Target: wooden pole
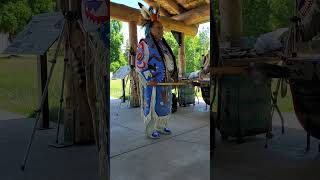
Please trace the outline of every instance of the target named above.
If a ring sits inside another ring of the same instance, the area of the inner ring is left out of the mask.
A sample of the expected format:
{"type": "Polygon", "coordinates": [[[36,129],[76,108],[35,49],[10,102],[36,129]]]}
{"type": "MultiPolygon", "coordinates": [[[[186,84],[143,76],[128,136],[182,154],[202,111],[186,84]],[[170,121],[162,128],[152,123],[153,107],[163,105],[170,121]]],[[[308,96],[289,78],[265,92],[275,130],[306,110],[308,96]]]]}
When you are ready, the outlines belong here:
{"type": "Polygon", "coordinates": [[[241,4],[241,0],[221,0],[223,1],[219,1],[221,16],[221,38],[223,42],[228,44],[229,47],[239,47],[240,45],[240,38],[242,34],[242,21],[241,4]]]}
{"type": "MultiPolygon", "coordinates": [[[[139,107],[139,83],[138,76],[134,69],[134,67],[131,63],[133,62],[130,62],[128,63],[133,66],[131,66],[132,68],[130,74],[130,80],[131,92],[130,107],[139,107]]],[[[137,48],[138,41],[137,38],[137,22],[133,21],[129,22],[129,39],[130,47],[135,51],[137,48]]],[[[129,60],[130,61],[130,57],[129,60]]]]}
{"type": "MultiPolygon", "coordinates": [[[[71,65],[69,60],[71,57],[72,58],[69,52],[70,51],[68,47],[68,43],[66,40],[65,45],[65,58],[67,58],[68,59],[68,63],[66,65],[66,72],[65,77],[66,77],[65,81],[64,96],[65,101],[64,110],[64,144],[72,144],[76,141],[74,141],[75,135],[75,128],[74,123],[75,123],[73,103],[74,98],[73,95],[74,89],[72,81],[72,70],[71,65]]],[[[68,31],[68,30],[69,29],[65,30],[68,31]]]]}
{"type": "MultiPolygon", "coordinates": [[[[69,34],[70,44],[66,43],[66,49],[68,61],[67,71],[66,76],[66,109],[67,113],[65,114],[66,118],[64,122],[65,122],[65,138],[68,142],[73,141],[73,143],[81,144],[86,143],[93,143],[94,141],[93,125],[91,113],[87,98],[87,94],[86,90],[85,85],[81,85],[81,81],[80,77],[85,74],[81,72],[76,72],[76,69],[83,68],[81,62],[85,59],[85,55],[82,53],[85,49],[85,38],[80,28],[77,24],[76,20],[70,20],[68,23],[68,29],[66,30],[69,34]]],[[[68,0],[68,10],[74,13],[81,14],[81,1],[75,0],[68,0]]]]}
{"type": "MultiPolygon", "coordinates": [[[[215,98],[216,94],[217,83],[220,81],[216,79],[215,78],[213,74],[214,73],[210,73],[210,180],[214,180],[214,154],[216,146],[216,129],[218,121],[220,108],[219,104],[220,102],[219,98],[215,98]],[[214,113],[213,104],[213,100],[214,98],[219,100],[218,101],[217,113],[214,113]],[[216,116],[214,115],[217,114],[216,116]]],[[[218,31],[216,21],[216,17],[214,13],[215,11],[214,5],[215,5],[213,1],[210,5],[211,22],[210,27],[211,31],[210,36],[210,50],[211,48],[210,55],[210,68],[212,68],[217,67],[218,63],[218,61],[220,58],[220,49],[218,37],[218,31]]],[[[218,91],[218,95],[219,97],[219,93],[218,91]]]]}
{"type": "MultiPolygon", "coordinates": [[[[48,75],[47,68],[47,55],[46,53],[43,55],[38,56],[37,61],[38,76],[39,98],[39,104],[41,101],[43,92],[44,92],[45,87],[47,80],[47,73],[48,75]]],[[[45,101],[40,115],[39,128],[44,129],[48,129],[49,127],[49,111],[48,96],[48,92],[45,96],[45,101]]]]}
{"type": "Polygon", "coordinates": [[[125,95],[125,79],[122,79],[122,89],[123,93],[122,97],[123,96],[122,100],[123,104],[126,100],[125,95]]]}
{"type": "Polygon", "coordinates": [[[183,33],[181,33],[181,44],[179,48],[179,77],[184,77],[185,75],[186,70],[185,55],[185,34],[183,33]]]}

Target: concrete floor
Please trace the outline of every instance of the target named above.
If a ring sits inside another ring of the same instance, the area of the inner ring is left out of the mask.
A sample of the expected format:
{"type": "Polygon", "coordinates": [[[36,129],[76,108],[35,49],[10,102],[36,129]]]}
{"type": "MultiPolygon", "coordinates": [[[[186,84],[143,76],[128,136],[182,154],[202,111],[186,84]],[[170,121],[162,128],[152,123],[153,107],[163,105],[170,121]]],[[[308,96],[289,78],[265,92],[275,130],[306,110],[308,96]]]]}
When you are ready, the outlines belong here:
{"type": "MultiPolygon", "coordinates": [[[[140,117],[140,113],[139,109],[128,109],[125,104],[120,104],[120,100],[112,100],[111,113],[111,180],[137,180],[146,179],[151,180],[170,179],[174,180],[179,179],[193,180],[202,179],[209,179],[209,113],[205,112],[205,107],[203,103],[194,107],[180,108],[177,113],[173,115],[173,119],[170,124],[173,131],[172,135],[163,137],[159,140],[151,140],[146,138],[143,131],[144,126],[140,117]]],[[[98,179],[97,173],[98,163],[96,150],[94,145],[80,146],[74,146],[62,149],[56,149],[47,145],[54,142],[55,134],[55,129],[47,130],[37,131],[28,163],[25,172],[20,172],[20,167],[33,125],[34,120],[20,117],[11,113],[1,112],[0,117],[0,180],[79,180],[98,179]]]]}
{"type": "Polygon", "coordinates": [[[222,180],[226,179],[231,180],[300,180],[304,179],[313,180],[319,180],[320,176],[320,154],[318,151],[318,145],[319,141],[315,139],[311,138],[311,148],[308,154],[305,150],[306,146],[306,133],[301,127],[293,113],[283,113],[285,120],[285,134],[281,135],[281,129],[279,116],[275,115],[273,122],[273,130],[274,138],[270,141],[268,149],[264,149],[265,139],[264,135],[246,138],[247,142],[239,145],[235,142],[221,142],[219,137],[215,153],[214,162],[215,169],[214,174],[214,180],[222,180]]]}
{"type": "MultiPolygon", "coordinates": [[[[202,103],[193,107],[179,108],[177,113],[173,117],[170,126],[174,131],[173,135],[163,137],[159,140],[152,140],[145,138],[143,130],[144,126],[140,116],[140,109],[128,109],[126,104],[120,104],[120,100],[112,100],[111,113],[111,180],[177,180],[181,179],[192,180],[206,180],[210,179],[209,164],[209,114],[202,103]]],[[[318,180],[320,175],[320,155],[317,151],[318,140],[312,139],[312,145],[309,153],[304,153],[305,143],[305,133],[292,113],[285,113],[286,129],[285,135],[281,135],[279,125],[280,119],[276,116],[274,120],[274,131],[275,137],[270,141],[269,149],[264,149],[264,136],[246,138],[246,143],[239,145],[232,141],[228,142],[222,142],[218,140],[214,161],[215,167],[214,180],[275,180],[292,179],[296,180],[305,179],[318,180]]],[[[97,172],[98,166],[96,149],[94,145],[80,146],[74,146],[63,149],[55,149],[47,146],[54,141],[55,133],[54,129],[37,132],[26,170],[23,174],[19,168],[26,148],[34,120],[22,118],[11,113],[0,112],[0,180],[77,180],[98,179],[97,172]]]]}

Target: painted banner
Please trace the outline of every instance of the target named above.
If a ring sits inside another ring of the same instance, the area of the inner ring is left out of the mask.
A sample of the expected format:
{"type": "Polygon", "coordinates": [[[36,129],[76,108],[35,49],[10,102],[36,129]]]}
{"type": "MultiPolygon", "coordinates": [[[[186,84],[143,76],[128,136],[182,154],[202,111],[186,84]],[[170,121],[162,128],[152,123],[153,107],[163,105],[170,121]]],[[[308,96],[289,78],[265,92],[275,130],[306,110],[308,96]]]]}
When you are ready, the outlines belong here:
{"type": "Polygon", "coordinates": [[[108,10],[107,5],[107,0],[82,0],[82,17],[84,28],[85,28],[87,32],[94,32],[98,30],[102,25],[104,25],[109,22],[108,10]]]}

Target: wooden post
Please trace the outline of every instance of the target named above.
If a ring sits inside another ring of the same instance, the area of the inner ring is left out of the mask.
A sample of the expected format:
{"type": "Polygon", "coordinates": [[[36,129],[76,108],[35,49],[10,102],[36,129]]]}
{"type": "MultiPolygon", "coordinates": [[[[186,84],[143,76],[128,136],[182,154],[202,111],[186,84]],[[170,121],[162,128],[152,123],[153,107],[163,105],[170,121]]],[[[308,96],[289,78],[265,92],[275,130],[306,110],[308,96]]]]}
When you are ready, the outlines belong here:
{"type": "MultiPolygon", "coordinates": [[[[65,39],[65,55],[68,60],[66,76],[65,101],[65,117],[64,121],[65,131],[65,142],[78,143],[90,143],[96,140],[99,162],[99,179],[104,180],[110,178],[110,90],[110,69],[108,60],[109,49],[105,48],[100,41],[93,40],[93,44],[89,46],[89,39],[90,34],[85,32],[82,26],[77,23],[75,19],[71,20],[67,19],[68,28],[66,30],[68,35],[65,39]],[[92,59],[95,63],[89,63],[92,59]],[[85,80],[81,77],[85,76],[85,80]]],[[[69,11],[78,15],[81,10],[81,1],[77,0],[69,0],[67,1],[62,1],[65,5],[63,11],[69,11]]],[[[111,2],[106,1],[109,10],[109,3],[111,2]]]]}
{"type": "Polygon", "coordinates": [[[55,10],[58,11],[62,8],[61,0],[56,0],[55,10]]]}
{"type": "MultiPolygon", "coordinates": [[[[47,80],[47,55],[46,53],[43,55],[41,55],[37,57],[37,61],[38,77],[39,96],[39,101],[37,102],[41,103],[42,95],[44,91],[47,80]]],[[[40,115],[39,128],[44,129],[48,129],[49,127],[49,112],[48,97],[48,93],[43,97],[45,97],[45,101],[40,115]]]]}
{"type": "Polygon", "coordinates": [[[179,48],[179,77],[184,77],[186,72],[185,54],[185,37],[184,33],[181,33],[181,37],[180,38],[181,44],[179,48]]]}
{"type": "MultiPolygon", "coordinates": [[[[129,64],[133,66],[130,67],[132,67],[130,75],[130,82],[131,90],[130,107],[139,107],[139,88],[139,83],[138,76],[134,69],[134,67],[131,63],[129,57],[129,64]]],[[[135,21],[131,21],[130,23],[129,21],[129,39],[130,47],[135,51],[136,51],[138,42],[137,37],[137,24],[135,21]]]]}
{"type": "MultiPolygon", "coordinates": [[[[65,109],[66,109],[64,124],[65,132],[65,140],[68,144],[71,141],[78,144],[89,143],[94,143],[93,125],[91,113],[88,102],[87,94],[85,86],[81,86],[80,82],[80,78],[83,72],[78,72],[79,68],[83,68],[81,62],[86,56],[82,53],[85,48],[85,38],[82,33],[80,28],[74,20],[68,22],[68,28],[67,30],[69,34],[70,44],[66,43],[65,49],[66,48],[68,63],[66,77],[66,91],[65,95],[66,103],[65,109]]],[[[69,0],[69,8],[68,8],[71,12],[80,14],[81,8],[81,1],[73,0],[69,0]]]]}
{"type": "Polygon", "coordinates": [[[125,79],[122,79],[122,86],[123,96],[122,94],[123,97],[122,102],[124,103],[126,101],[125,94],[125,79]]]}
{"type": "Polygon", "coordinates": [[[64,96],[65,101],[64,110],[64,143],[67,144],[72,144],[74,143],[75,133],[75,128],[74,123],[75,125],[73,102],[74,98],[73,95],[74,89],[72,83],[72,68],[69,59],[72,58],[69,52],[71,51],[68,48],[69,45],[67,41],[65,43],[65,56],[68,60],[67,64],[66,65],[66,72],[65,77],[66,77],[65,81],[64,96]]]}
{"type": "Polygon", "coordinates": [[[240,45],[240,38],[242,34],[242,21],[241,4],[241,0],[222,0],[224,1],[219,1],[221,17],[221,37],[223,42],[230,44],[227,46],[234,47],[239,47],[240,45]]]}

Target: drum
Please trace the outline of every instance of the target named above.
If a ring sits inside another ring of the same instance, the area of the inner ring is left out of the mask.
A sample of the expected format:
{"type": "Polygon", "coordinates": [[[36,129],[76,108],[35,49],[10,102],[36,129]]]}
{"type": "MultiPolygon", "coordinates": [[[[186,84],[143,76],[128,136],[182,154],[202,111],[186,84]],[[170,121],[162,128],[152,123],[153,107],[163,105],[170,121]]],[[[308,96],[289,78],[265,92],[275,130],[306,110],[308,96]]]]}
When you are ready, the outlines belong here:
{"type": "Polygon", "coordinates": [[[292,96],[295,113],[300,123],[305,130],[310,133],[310,135],[320,140],[320,113],[319,109],[320,103],[320,59],[310,58],[298,58],[287,61],[287,65],[293,74],[289,79],[292,96]]]}

